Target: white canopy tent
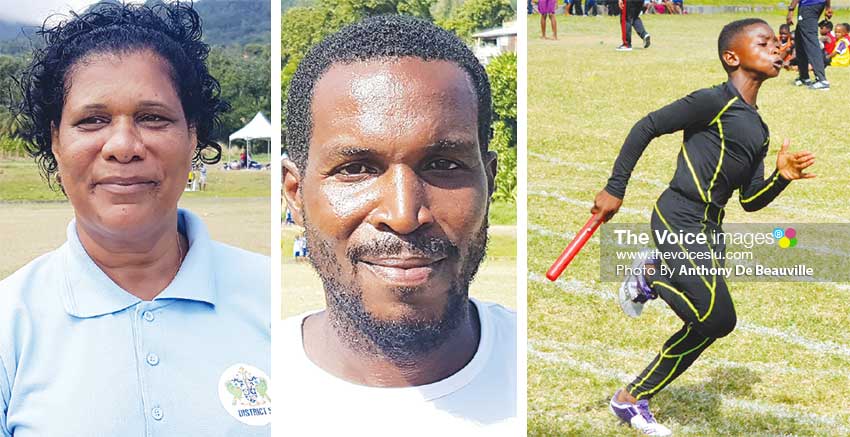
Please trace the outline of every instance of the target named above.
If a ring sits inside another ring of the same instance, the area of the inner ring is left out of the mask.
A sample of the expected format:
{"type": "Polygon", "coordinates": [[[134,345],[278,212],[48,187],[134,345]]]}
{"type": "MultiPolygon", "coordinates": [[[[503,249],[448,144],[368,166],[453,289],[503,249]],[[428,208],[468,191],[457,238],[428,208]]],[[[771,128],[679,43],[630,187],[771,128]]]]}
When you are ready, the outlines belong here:
{"type": "Polygon", "coordinates": [[[270,155],[272,128],[270,123],[261,112],[258,112],[249,123],[229,136],[228,145],[228,161],[230,160],[229,153],[231,142],[237,139],[241,139],[246,141],[246,156],[248,161],[250,161],[250,141],[259,139],[268,141],[268,151],[270,155]]]}

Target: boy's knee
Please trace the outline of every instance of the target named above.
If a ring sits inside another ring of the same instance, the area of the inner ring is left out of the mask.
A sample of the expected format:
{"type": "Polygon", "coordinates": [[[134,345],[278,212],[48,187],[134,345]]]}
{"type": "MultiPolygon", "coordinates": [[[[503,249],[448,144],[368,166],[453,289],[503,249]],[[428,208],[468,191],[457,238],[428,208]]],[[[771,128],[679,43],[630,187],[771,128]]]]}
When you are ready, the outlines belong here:
{"type": "Polygon", "coordinates": [[[705,320],[697,325],[698,332],[704,336],[712,338],[721,338],[730,334],[736,328],[737,318],[734,309],[721,313],[713,314],[705,320]]]}

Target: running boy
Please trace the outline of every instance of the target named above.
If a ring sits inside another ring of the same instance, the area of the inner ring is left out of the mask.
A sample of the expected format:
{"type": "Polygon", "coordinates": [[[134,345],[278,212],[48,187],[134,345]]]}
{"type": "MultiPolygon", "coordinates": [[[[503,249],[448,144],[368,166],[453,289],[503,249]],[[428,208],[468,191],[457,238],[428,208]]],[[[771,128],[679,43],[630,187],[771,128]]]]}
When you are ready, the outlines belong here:
{"type": "MultiPolygon", "coordinates": [[[[718,37],[718,50],[721,62],[728,75],[728,81],[715,87],[699,90],[646,116],[634,126],[624,142],[607,185],[596,197],[591,212],[608,221],[621,206],[631,172],[652,138],[684,130],[684,144],[679,154],[674,177],[655,205],[651,220],[652,230],[706,234],[710,244],[676,245],[655,243],[660,252],[700,252],[713,255],[706,260],[675,256],[663,261],[676,271],[686,264],[694,270],[722,266],[723,260],[717,256],[725,250],[724,244],[713,244],[712,234],[721,232],[725,205],[735,190],[739,190],[740,202],[746,211],[755,211],[768,205],[792,180],[815,177],[802,171],[815,163],[811,152],[788,152],[789,140],[785,140],[778,154],[775,171],[765,179],[763,161],[768,151],[769,131],[756,109],[758,90],[763,82],[778,75],[782,65],[777,38],[770,26],[761,19],[744,19],[727,24],[718,37]]],[[[684,322],[682,328],[668,339],[660,353],[634,381],[616,392],[610,402],[610,408],[621,420],[649,435],[670,435],[672,431],[655,421],[649,409],[649,400],[690,366],[699,355],[717,339],[728,335],[735,328],[736,318],[733,303],[723,276],[660,276],[655,258],[649,256],[634,267],[645,267],[649,274],[629,276],[621,289],[621,304],[625,310],[639,314],[642,303],[660,296],[684,322]]]]}

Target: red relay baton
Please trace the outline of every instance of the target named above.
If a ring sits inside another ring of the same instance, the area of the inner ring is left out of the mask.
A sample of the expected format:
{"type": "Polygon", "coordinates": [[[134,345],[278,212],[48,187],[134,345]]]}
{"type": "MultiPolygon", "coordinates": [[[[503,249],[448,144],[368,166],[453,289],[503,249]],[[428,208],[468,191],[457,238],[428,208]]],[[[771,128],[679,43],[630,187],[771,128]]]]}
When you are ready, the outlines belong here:
{"type": "Polygon", "coordinates": [[[566,248],[548,270],[545,276],[551,281],[555,281],[563,272],[582,248],[603,222],[602,218],[597,218],[594,214],[586,223],[576,235],[566,248]]]}

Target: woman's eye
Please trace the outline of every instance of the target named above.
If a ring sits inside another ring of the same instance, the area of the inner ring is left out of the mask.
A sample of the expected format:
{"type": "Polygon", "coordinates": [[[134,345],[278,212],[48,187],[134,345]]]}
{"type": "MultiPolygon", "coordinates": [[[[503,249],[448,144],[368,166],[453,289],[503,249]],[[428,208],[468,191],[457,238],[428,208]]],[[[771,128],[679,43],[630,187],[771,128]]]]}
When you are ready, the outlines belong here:
{"type": "Polygon", "coordinates": [[[376,173],[374,170],[363,164],[359,163],[354,163],[343,166],[339,169],[339,173],[343,175],[352,175],[371,174],[376,173]]]}
{"type": "Polygon", "coordinates": [[[95,129],[107,124],[108,124],[108,120],[102,117],[88,117],[83,119],[76,123],[76,126],[86,129],[95,129]]]}
{"type": "Polygon", "coordinates": [[[445,159],[440,159],[433,161],[428,164],[427,168],[433,170],[452,170],[460,168],[460,165],[453,161],[445,159]]]}
{"type": "Polygon", "coordinates": [[[146,114],[139,117],[139,121],[147,124],[152,125],[159,127],[163,126],[169,123],[171,120],[161,116],[154,114],[146,114]]]}

